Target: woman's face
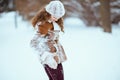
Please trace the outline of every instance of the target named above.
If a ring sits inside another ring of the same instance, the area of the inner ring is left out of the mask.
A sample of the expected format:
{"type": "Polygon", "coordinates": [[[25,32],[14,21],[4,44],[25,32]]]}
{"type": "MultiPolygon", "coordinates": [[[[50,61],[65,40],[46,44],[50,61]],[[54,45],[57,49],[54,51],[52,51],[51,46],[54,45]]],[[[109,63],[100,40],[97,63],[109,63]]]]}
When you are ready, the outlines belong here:
{"type": "Polygon", "coordinates": [[[53,16],[51,16],[50,20],[53,22],[58,21],[58,18],[57,18],[53,16]]]}

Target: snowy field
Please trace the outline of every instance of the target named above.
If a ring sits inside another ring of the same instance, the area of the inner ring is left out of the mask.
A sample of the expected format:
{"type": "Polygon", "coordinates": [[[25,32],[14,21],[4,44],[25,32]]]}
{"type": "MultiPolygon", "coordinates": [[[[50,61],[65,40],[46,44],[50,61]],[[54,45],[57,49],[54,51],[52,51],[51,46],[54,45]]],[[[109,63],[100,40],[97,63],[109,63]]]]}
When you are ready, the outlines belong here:
{"type": "MultiPolygon", "coordinates": [[[[105,34],[101,28],[89,27],[88,29],[81,20],[74,18],[68,18],[66,19],[65,20],[65,32],[60,39],[63,46],[67,55],[68,59],[65,63],[63,63],[64,70],[65,80],[120,80],[120,25],[113,25],[113,32],[112,34],[106,33],[105,34]]],[[[0,20],[0,80],[48,80],[48,78],[45,72],[43,67],[40,63],[38,58],[36,54],[33,54],[31,49],[29,45],[30,40],[34,33],[34,31],[30,24],[22,20],[23,19],[19,16],[17,19],[18,24],[18,28],[15,28],[14,21],[14,19],[15,13],[13,12],[9,13],[5,13],[1,15],[0,20]]]]}

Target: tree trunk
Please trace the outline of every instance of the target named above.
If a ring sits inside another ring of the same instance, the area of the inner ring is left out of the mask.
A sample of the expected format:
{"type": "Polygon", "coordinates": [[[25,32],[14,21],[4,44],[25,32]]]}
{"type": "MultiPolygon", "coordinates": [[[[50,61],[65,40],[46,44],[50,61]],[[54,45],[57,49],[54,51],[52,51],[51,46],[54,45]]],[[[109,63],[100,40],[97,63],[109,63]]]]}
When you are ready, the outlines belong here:
{"type": "Polygon", "coordinates": [[[110,0],[100,0],[101,6],[100,6],[101,20],[101,24],[104,29],[104,32],[108,32],[111,33],[112,32],[111,27],[110,13],[110,0]]]}

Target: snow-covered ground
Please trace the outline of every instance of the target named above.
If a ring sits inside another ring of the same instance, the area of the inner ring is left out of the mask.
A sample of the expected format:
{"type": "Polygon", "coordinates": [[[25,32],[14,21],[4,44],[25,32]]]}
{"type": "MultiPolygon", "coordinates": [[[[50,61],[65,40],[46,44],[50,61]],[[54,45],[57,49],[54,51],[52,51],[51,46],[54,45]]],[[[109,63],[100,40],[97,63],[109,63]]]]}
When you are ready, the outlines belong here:
{"type": "MultiPolygon", "coordinates": [[[[101,28],[90,27],[86,27],[84,23],[80,20],[75,18],[68,18],[66,19],[65,20],[65,32],[60,39],[63,45],[68,58],[68,59],[64,64],[63,62],[64,70],[65,80],[120,80],[120,25],[113,25],[113,32],[112,34],[106,33],[105,34],[101,28]]],[[[23,19],[19,16],[17,19],[18,24],[18,28],[15,28],[14,21],[14,19],[15,13],[13,12],[9,13],[5,13],[1,15],[0,20],[0,80],[48,80],[48,78],[45,72],[43,67],[40,63],[38,58],[36,54],[34,54],[29,46],[29,43],[31,38],[34,33],[34,31],[30,24],[22,20],[23,19]]]]}

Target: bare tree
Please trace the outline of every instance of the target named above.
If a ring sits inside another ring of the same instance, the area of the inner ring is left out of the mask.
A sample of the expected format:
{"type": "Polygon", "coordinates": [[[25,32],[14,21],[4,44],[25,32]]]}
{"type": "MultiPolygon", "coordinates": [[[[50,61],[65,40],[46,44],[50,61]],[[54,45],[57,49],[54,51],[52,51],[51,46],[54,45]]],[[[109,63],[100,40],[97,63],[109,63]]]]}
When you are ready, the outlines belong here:
{"type": "Polygon", "coordinates": [[[20,12],[18,13],[24,17],[22,18],[29,20],[36,14],[38,10],[48,3],[50,0],[15,0],[16,10],[20,12]]]}
{"type": "Polygon", "coordinates": [[[101,20],[101,24],[104,29],[104,32],[111,32],[109,33],[113,32],[111,30],[111,26],[110,13],[110,0],[100,0],[101,5],[100,6],[101,20]]]}
{"type": "Polygon", "coordinates": [[[8,0],[0,0],[0,13],[7,10],[8,6],[8,0]]]}

